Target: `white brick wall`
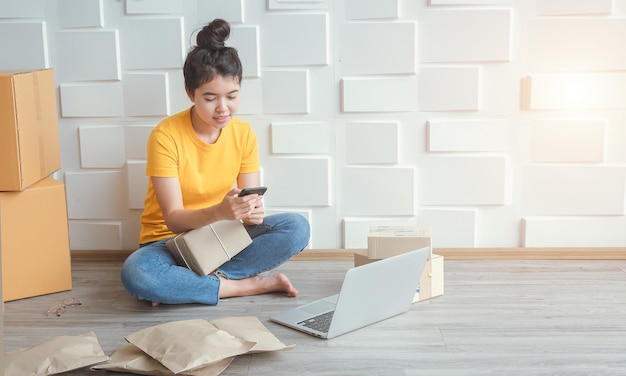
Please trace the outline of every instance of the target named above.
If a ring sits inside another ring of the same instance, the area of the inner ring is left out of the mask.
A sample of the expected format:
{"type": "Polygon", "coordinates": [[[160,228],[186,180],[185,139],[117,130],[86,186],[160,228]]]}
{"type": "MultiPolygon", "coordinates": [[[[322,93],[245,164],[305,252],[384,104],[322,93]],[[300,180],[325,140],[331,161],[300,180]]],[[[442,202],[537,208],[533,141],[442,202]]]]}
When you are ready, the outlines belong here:
{"type": "Polygon", "coordinates": [[[182,81],[181,65],[199,27],[217,17],[226,18],[234,26],[229,44],[238,48],[244,67],[240,116],[252,124],[259,138],[263,183],[270,187],[265,200],[268,213],[290,211],[304,214],[312,224],[311,248],[364,247],[369,225],[433,225],[435,247],[589,247],[598,246],[625,247],[626,129],[626,0],[429,0],[320,0],[316,1],[260,0],[0,0],[0,69],[55,68],[58,91],[63,170],[57,176],[66,183],[72,249],[135,249],[145,189],[145,143],[150,131],[163,117],[189,106],[182,81]]]}

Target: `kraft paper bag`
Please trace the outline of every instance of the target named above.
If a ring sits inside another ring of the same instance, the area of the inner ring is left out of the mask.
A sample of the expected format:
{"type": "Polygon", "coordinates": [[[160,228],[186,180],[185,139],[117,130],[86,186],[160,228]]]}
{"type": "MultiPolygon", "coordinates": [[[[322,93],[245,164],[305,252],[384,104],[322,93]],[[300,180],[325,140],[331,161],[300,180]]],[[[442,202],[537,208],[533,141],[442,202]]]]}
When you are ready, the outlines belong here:
{"type": "Polygon", "coordinates": [[[40,376],[57,374],[89,366],[109,360],[109,357],[105,355],[97,340],[95,333],[91,332],[76,336],[62,336],[42,343],[29,348],[19,349],[5,353],[5,364],[4,375],[27,375],[40,376]]]}
{"type": "MultiPolygon", "coordinates": [[[[174,375],[174,373],[137,347],[131,343],[122,346],[111,355],[111,361],[91,367],[94,370],[104,370],[117,372],[156,376],[169,375],[174,375]]],[[[179,373],[179,375],[192,376],[216,376],[221,374],[231,363],[234,357],[230,357],[217,362],[210,365],[186,372],[179,373]]]]}
{"type": "Polygon", "coordinates": [[[286,350],[289,350],[295,347],[295,345],[286,345],[265,327],[257,317],[253,316],[245,317],[228,317],[209,321],[217,328],[225,331],[236,337],[241,338],[247,341],[256,342],[256,345],[250,351],[251,353],[286,350]]]}
{"type": "Polygon", "coordinates": [[[245,341],[217,328],[205,320],[197,319],[171,322],[150,327],[130,334],[125,337],[127,341],[133,344],[174,373],[177,374],[213,364],[234,356],[246,353],[254,346],[255,342],[245,341]]]}

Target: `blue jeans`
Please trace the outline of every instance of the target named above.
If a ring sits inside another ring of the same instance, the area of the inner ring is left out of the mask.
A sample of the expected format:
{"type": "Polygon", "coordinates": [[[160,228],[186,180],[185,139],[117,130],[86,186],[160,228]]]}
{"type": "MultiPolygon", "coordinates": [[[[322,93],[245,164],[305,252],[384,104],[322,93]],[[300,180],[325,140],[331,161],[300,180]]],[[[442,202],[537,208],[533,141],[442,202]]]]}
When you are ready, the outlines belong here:
{"type": "MultiPolygon", "coordinates": [[[[220,278],[214,274],[201,276],[185,267],[178,266],[165,245],[166,239],[141,246],[126,259],[121,270],[121,280],[128,294],[144,300],[168,304],[198,303],[216,305],[219,300],[220,278]]],[[[219,267],[217,273],[226,278],[235,280],[251,277],[270,270],[280,265],[302,250],[308,243],[310,235],[310,227],[308,222],[302,215],[291,213],[282,213],[265,217],[261,225],[245,225],[253,243],[219,267]]]]}

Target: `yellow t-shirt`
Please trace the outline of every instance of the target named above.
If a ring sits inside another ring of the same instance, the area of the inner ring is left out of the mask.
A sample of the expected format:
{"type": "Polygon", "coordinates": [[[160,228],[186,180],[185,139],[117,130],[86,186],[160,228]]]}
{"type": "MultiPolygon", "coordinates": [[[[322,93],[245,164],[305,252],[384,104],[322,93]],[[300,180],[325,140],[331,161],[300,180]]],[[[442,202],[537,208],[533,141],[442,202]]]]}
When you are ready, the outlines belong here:
{"type": "MultiPolygon", "coordinates": [[[[218,204],[234,185],[239,174],[258,172],[260,167],[256,135],[249,123],[233,117],[227,127],[223,128],[219,137],[214,144],[208,144],[202,141],[192,129],[190,108],[165,119],[153,130],[148,140],[146,173],[148,177],[178,177],[182,193],[184,209],[197,209],[218,204]]],[[[155,195],[151,179],[149,179],[147,195],[141,221],[140,243],[150,242],[170,237],[174,235],[166,226],[161,210],[155,195]]]]}

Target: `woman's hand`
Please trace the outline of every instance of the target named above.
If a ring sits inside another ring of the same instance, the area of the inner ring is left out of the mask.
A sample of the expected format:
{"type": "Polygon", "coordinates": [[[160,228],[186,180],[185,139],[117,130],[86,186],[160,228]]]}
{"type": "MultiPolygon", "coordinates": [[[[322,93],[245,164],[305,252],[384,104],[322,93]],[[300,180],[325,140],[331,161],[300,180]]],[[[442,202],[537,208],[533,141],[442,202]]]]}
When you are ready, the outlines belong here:
{"type": "Polygon", "coordinates": [[[241,189],[233,188],[227,194],[222,201],[217,207],[221,218],[232,220],[242,220],[248,224],[258,224],[262,223],[264,215],[264,209],[261,196],[257,194],[253,194],[241,197],[237,196],[241,189]]]}

